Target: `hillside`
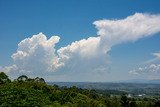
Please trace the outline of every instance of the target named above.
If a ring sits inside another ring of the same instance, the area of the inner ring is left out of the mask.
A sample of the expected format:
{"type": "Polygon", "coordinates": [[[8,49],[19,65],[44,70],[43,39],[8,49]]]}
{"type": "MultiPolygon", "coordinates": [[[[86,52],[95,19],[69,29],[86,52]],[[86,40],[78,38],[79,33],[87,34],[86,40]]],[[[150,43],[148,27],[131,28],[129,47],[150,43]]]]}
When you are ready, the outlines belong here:
{"type": "Polygon", "coordinates": [[[110,95],[108,91],[95,90],[91,89],[85,89],[77,88],[76,86],[68,87],[68,88],[64,86],[62,87],[57,86],[59,85],[48,85],[46,84],[44,79],[39,77],[33,78],[28,78],[27,76],[23,75],[19,77],[13,81],[11,81],[5,73],[1,72],[0,75],[0,106],[3,107],[159,107],[160,105],[159,97],[152,97],[146,98],[148,97],[142,98],[136,98],[126,97],[127,93],[117,93],[117,95],[113,96],[110,95]]]}

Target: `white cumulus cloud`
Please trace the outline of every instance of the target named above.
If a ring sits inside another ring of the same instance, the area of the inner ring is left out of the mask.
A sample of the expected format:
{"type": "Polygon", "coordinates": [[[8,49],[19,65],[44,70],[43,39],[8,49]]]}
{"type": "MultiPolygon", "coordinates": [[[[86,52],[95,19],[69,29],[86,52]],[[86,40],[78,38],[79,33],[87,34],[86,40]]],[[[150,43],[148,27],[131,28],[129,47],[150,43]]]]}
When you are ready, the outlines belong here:
{"type": "Polygon", "coordinates": [[[2,67],[0,65],[0,71],[5,71],[3,72],[9,73],[11,70],[13,74],[14,71],[14,73],[17,72],[18,68],[15,64],[14,65],[2,67]]]}
{"type": "Polygon", "coordinates": [[[159,74],[160,72],[160,64],[151,64],[149,65],[144,67],[140,67],[136,69],[129,71],[130,74],[140,75],[145,74],[152,74],[150,75],[159,74]]]}
{"type": "Polygon", "coordinates": [[[143,66],[145,67],[140,67],[136,69],[129,71],[130,74],[141,75],[146,74],[150,74],[150,76],[160,74],[160,64],[157,63],[158,60],[160,60],[160,53],[158,52],[156,53],[152,53],[152,54],[155,58],[152,59],[145,62],[147,65],[143,66]]]}
{"type": "Polygon", "coordinates": [[[160,52],[156,52],[158,53],[153,53],[153,54],[156,58],[160,59],[160,52]]]}
{"type": "Polygon", "coordinates": [[[27,38],[23,40],[18,44],[18,48],[16,53],[14,53],[11,57],[13,58],[14,62],[14,63],[17,67],[20,72],[33,72],[40,73],[48,71],[53,71],[62,65],[58,63],[59,59],[57,55],[55,53],[55,44],[59,42],[60,37],[56,36],[52,36],[51,38],[47,40],[47,38],[44,34],[40,33],[36,35],[34,35],[30,38],[27,38]]]}

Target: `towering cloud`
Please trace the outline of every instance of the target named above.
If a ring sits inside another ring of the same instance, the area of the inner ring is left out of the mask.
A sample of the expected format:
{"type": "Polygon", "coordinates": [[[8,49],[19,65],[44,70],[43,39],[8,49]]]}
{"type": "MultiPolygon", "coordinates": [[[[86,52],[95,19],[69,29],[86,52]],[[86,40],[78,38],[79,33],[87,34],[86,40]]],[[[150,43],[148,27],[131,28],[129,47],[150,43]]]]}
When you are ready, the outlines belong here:
{"type": "Polygon", "coordinates": [[[108,72],[108,62],[109,64],[108,56],[108,52],[111,50],[112,46],[122,43],[127,42],[133,42],[141,38],[148,37],[153,35],[156,33],[160,32],[160,15],[145,14],[139,13],[137,13],[124,19],[116,20],[102,20],[96,21],[92,24],[94,24],[98,30],[97,36],[95,37],[91,37],[77,41],[76,41],[65,47],[61,47],[61,48],[56,50],[54,47],[59,41],[60,37],[56,36],[52,36],[51,38],[47,40],[47,38],[44,34],[40,33],[36,35],[34,35],[30,38],[27,38],[23,40],[18,44],[18,48],[16,53],[13,54],[12,57],[15,63],[14,64],[20,73],[21,72],[39,73],[41,74],[44,72],[50,72],[59,71],[63,69],[72,73],[76,73],[78,72],[84,74],[91,74],[88,72],[92,72],[104,73],[108,72]]]}
{"type": "Polygon", "coordinates": [[[16,53],[15,53],[11,56],[13,59],[15,64],[20,72],[32,72],[41,73],[45,71],[53,71],[62,65],[58,63],[59,58],[58,57],[55,53],[55,44],[59,42],[60,37],[56,36],[52,36],[51,38],[47,40],[47,38],[44,34],[40,33],[36,35],[34,35],[30,38],[27,38],[23,40],[18,44],[18,48],[16,53]]]}

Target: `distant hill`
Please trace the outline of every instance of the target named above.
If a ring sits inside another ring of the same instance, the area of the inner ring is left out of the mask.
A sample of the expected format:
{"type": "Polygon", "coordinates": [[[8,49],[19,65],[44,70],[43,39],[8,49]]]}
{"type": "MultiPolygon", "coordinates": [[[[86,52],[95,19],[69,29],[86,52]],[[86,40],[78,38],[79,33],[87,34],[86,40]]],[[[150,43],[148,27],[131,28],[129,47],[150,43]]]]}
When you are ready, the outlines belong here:
{"type": "Polygon", "coordinates": [[[149,95],[158,95],[159,97],[160,93],[160,85],[158,81],[154,80],[150,81],[134,80],[135,81],[131,80],[133,81],[118,82],[114,83],[104,82],[53,82],[47,83],[51,85],[55,84],[61,87],[65,86],[70,87],[75,86],[79,88],[86,89],[105,90],[103,91],[107,90],[109,92],[110,90],[115,91],[113,90],[117,91],[124,92],[136,95],[142,94],[149,95]]]}
{"type": "Polygon", "coordinates": [[[66,87],[77,86],[78,88],[87,89],[96,89],[100,90],[98,89],[103,90],[122,90],[127,91],[138,90],[136,89],[141,90],[149,90],[147,89],[151,90],[149,89],[153,90],[152,89],[158,90],[160,89],[160,85],[158,84],[139,82],[140,83],[134,83],[133,81],[129,82],[131,81],[127,81],[125,82],[114,83],[102,82],[49,82],[48,84],[52,85],[55,84],[61,86],[59,87],[68,86],[66,87]]]}
{"type": "Polygon", "coordinates": [[[160,84],[160,79],[147,80],[145,79],[134,79],[130,80],[123,80],[118,82],[127,83],[142,83],[155,84],[160,84]]]}

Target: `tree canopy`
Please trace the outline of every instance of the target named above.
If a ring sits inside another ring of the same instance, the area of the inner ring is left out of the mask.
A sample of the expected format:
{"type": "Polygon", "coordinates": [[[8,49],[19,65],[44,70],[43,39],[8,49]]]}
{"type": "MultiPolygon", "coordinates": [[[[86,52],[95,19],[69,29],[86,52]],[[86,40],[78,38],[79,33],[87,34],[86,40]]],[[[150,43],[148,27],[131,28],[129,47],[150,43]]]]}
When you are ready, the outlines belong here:
{"type": "Polygon", "coordinates": [[[0,86],[1,84],[10,83],[11,81],[8,77],[4,72],[0,72],[0,86]]]}
{"type": "Polygon", "coordinates": [[[101,93],[101,91],[99,91],[91,89],[84,89],[78,88],[74,86],[70,87],[60,87],[56,85],[48,85],[46,84],[44,79],[39,77],[34,78],[30,78],[25,75],[20,76],[12,82],[4,72],[0,72],[0,79],[1,83],[0,88],[0,107],[160,107],[160,100],[158,99],[153,99],[147,98],[141,99],[129,98],[125,95],[119,96],[111,96],[107,94],[105,94],[105,92],[101,93]]]}

